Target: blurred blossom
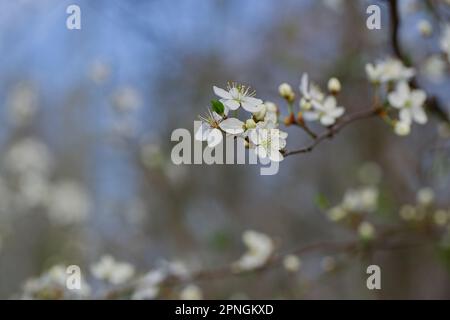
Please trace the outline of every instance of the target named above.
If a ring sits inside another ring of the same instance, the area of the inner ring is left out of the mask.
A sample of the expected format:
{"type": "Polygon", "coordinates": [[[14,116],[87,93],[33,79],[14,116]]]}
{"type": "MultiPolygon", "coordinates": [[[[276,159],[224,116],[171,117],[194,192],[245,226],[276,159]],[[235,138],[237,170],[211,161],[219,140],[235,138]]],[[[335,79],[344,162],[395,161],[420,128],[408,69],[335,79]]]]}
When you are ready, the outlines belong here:
{"type": "Polygon", "coordinates": [[[371,212],[377,209],[378,194],[378,190],[373,187],[364,187],[359,189],[354,190],[350,190],[345,193],[344,198],[342,204],[343,208],[352,212],[371,212]]]}
{"type": "Polygon", "coordinates": [[[38,97],[33,87],[28,84],[24,83],[20,83],[14,87],[9,95],[8,94],[6,105],[8,109],[10,118],[14,124],[19,125],[26,125],[31,121],[37,110],[37,101],[38,97]]]}
{"type": "Polygon", "coordinates": [[[431,36],[433,31],[433,28],[431,24],[428,20],[423,19],[419,21],[417,25],[417,28],[419,32],[422,36],[427,37],[431,36]]]}
{"type": "Polygon", "coordinates": [[[341,206],[336,206],[328,210],[327,215],[330,220],[334,222],[338,222],[344,219],[348,215],[348,211],[346,210],[341,206]]]}
{"type": "Polygon", "coordinates": [[[139,300],[150,299],[154,299],[158,296],[159,292],[159,285],[167,278],[168,274],[166,270],[162,269],[156,269],[149,272],[139,279],[135,290],[132,296],[132,299],[139,300]]]}
{"type": "Polygon", "coordinates": [[[264,265],[269,259],[272,255],[274,250],[274,244],[271,238],[266,235],[252,230],[244,231],[243,237],[243,241],[247,248],[247,252],[237,261],[232,265],[236,271],[243,271],[256,269],[264,265]]]}
{"type": "Polygon", "coordinates": [[[422,67],[422,71],[425,76],[431,81],[436,82],[440,82],[444,80],[446,75],[446,71],[447,65],[446,61],[439,55],[432,55],[425,61],[422,67]]]}
{"type": "Polygon", "coordinates": [[[286,270],[290,272],[298,272],[300,269],[301,265],[301,261],[299,257],[295,255],[288,255],[284,257],[283,261],[283,265],[286,270]]]}
{"type": "Polygon", "coordinates": [[[450,223],[450,209],[449,211],[441,209],[440,209],[436,211],[433,216],[433,220],[437,226],[445,226],[449,221],[450,223]]]}
{"type": "Polygon", "coordinates": [[[51,156],[47,146],[38,140],[31,138],[26,138],[12,145],[5,157],[5,165],[6,169],[15,174],[24,174],[33,173],[45,175],[49,173],[51,162],[51,156]]]}
{"type": "Polygon", "coordinates": [[[122,284],[129,280],[133,277],[134,273],[134,266],[128,263],[124,262],[120,262],[116,261],[111,255],[106,255],[101,258],[99,262],[91,266],[91,271],[94,277],[100,279],[105,280],[112,284],[117,285],[122,284]]]}
{"type": "Polygon", "coordinates": [[[322,0],[323,4],[330,9],[331,9],[338,12],[343,10],[344,8],[344,0],[322,0]]]}
{"type": "Polygon", "coordinates": [[[371,240],[374,238],[375,234],[375,230],[374,226],[370,223],[366,221],[363,221],[358,227],[358,235],[364,240],[371,240]]]}
{"type": "Polygon", "coordinates": [[[48,214],[51,221],[57,224],[64,225],[81,222],[87,219],[90,208],[90,201],[88,195],[81,185],[73,181],[61,181],[52,185],[48,200],[48,214]]]}
{"type": "Polygon", "coordinates": [[[31,173],[20,177],[19,182],[19,191],[17,195],[17,204],[24,207],[24,209],[30,209],[45,205],[48,197],[49,187],[50,187],[47,178],[40,174],[31,173]]]}
{"type": "Polygon", "coordinates": [[[117,89],[117,90],[112,97],[112,103],[115,109],[119,112],[124,113],[131,112],[137,109],[141,104],[141,98],[138,92],[133,88],[128,86],[117,89]]]}
{"type": "Polygon", "coordinates": [[[177,185],[183,182],[187,177],[189,172],[186,166],[178,165],[172,164],[174,163],[169,163],[165,168],[165,174],[169,181],[172,185],[177,185]]]}
{"type": "Polygon", "coordinates": [[[97,84],[101,84],[108,80],[111,74],[111,69],[109,65],[99,60],[96,60],[91,66],[89,73],[90,78],[97,84]]]}
{"type": "Polygon", "coordinates": [[[416,199],[418,204],[426,206],[432,204],[434,200],[435,196],[434,192],[431,188],[427,187],[420,189],[417,193],[416,199]]]}
{"type": "Polygon", "coordinates": [[[203,296],[201,289],[197,286],[193,284],[191,284],[182,289],[182,290],[180,293],[180,299],[183,300],[200,300],[204,297],[203,296]]]}
{"type": "Polygon", "coordinates": [[[85,283],[82,277],[81,288],[78,290],[71,290],[67,289],[66,282],[68,274],[66,272],[66,267],[62,265],[55,265],[48,271],[39,277],[28,280],[24,285],[22,299],[79,299],[88,298],[90,292],[90,288],[87,283],[85,283]]]}
{"type": "Polygon", "coordinates": [[[403,205],[400,209],[399,214],[402,219],[406,221],[410,221],[415,219],[417,215],[417,211],[415,207],[411,205],[403,205]]]}

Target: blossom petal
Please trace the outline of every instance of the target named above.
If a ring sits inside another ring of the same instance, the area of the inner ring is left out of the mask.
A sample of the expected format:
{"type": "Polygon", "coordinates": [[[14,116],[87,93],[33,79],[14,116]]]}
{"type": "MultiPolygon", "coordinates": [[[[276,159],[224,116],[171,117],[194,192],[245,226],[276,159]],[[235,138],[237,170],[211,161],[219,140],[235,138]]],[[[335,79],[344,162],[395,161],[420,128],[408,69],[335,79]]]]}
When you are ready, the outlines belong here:
{"type": "Polygon", "coordinates": [[[337,118],[343,115],[345,111],[346,110],[342,107],[336,107],[335,109],[330,111],[329,113],[331,117],[337,118]]]}
{"type": "Polygon", "coordinates": [[[315,121],[319,119],[319,113],[315,111],[307,111],[303,113],[303,116],[304,120],[309,121],[315,121]]]}
{"type": "Polygon", "coordinates": [[[284,158],[282,154],[277,150],[272,150],[269,155],[270,160],[275,162],[279,162],[283,160],[284,158]]]}
{"type": "Polygon", "coordinates": [[[257,146],[255,149],[255,153],[261,158],[266,158],[267,156],[267,150],[263,147],[261,146],[257,146]]]}
{"type": "Polygon", "coordinates": [[[213,148],[219,144],[220,144],[223,138],[222,136],[222,132],[219,129],[215,128],[211,130],[207,138],[209,148],[213,148]]]}
{"type": "Polygon", "coordinates": [[[320,120],[321,124],[325,126],[329,126],[334,124],[335,122],[335,118],[332,117],[327,115],[325,115],[320,118],[320,120]]]}
{"type": "Polygon", "coordinates": [[[412,118],[411,113],[409,109],[401,109],[399,113],[399,117],[401,122],[406,123],[410,123],[412,122],[412,118]]]}
{"type": "Polygon", "coordinates": [[[195,140],[199,141],[203,141],[207,140],[209,135],[211,131],[211,128],[207,123],[203,122],[202,123],[198,129],[195,134],[195,140]]]}
{"type": "Polygon", "coordinates": [[[225,100],[220,100],[225,106],[231,110],[236,110],[238,109],[240,105],[237,101],[233,100],[229,99],[231,100],[227,100],[223,99],[225,100]]]}
{"type": "Polygon", "coordinates": [[[233,98],[231,94],[227,91],[221,88],[214,86],[213,85],[213,90],[216,95],[224,99],[231,99],[233,98]]]}
{"type": "Polygon", "coordinates": [[[219,125],[221,129],[230,134],[240,134],[240,133],[244,132],[244,123],[241,121],[235,118],[228,118],[220,123],[219,125]]]}
{"type": "Polygon", "coordinates": [[[263,108],[263,102],[262,100],[251,97],[244,97],[241,102],[242,104],[242,106],[246,111],[254,113],[257,112],[261,111],[263,108]]]}
{"type": "Polygon", "coordinates": [[[420,124],[424,124],[428,121],[427,116],[425,112],[421,106],[413,106],[411,110],[412,116],[415,122],[419,123],[420,124]]]}
{"type": "Polygon", "coordinates": [[[307,99],[309,99],[308,84],[308,75],[309,74],[305,73],[302,75],[300,87],[300,91],[301,91],[303,96],[307,99]]]}

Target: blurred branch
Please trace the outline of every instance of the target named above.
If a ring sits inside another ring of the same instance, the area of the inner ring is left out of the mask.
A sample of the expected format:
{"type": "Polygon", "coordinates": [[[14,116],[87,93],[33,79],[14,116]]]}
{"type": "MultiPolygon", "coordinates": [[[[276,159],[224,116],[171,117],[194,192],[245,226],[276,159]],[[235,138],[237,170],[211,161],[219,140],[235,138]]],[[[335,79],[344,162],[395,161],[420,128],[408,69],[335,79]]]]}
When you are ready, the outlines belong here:
{"type": "MultiPolygon", "coordinates": [[[[391,45],[395,55],[399,59],[407,66],[413,66],[411,60],[403,51],[401,46],[400,35],[401,18],[399,13],[398,0],[388,0],[389,5],[390,9],[391,33],[391,45]]],[[[437,116],[446,122],[450,122],[450,117],[446,111],[446,108],[442,106],[436,97],[432,96],[428,96],[426,103],[430,111],[432,111],[437,116]]],[[[414,88],[420,88],[416,76],[411,81],[411,86],[414,88]]]]}

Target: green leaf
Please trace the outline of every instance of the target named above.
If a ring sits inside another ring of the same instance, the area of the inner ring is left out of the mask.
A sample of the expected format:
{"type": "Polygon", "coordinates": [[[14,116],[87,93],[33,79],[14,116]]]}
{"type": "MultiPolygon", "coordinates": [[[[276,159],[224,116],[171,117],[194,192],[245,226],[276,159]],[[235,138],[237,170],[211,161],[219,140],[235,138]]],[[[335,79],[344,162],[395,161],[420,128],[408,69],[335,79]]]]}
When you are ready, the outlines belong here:
{"type": "Polygon", "coordinates": [[[221,101],[215,100],[211,100],[211,102],[212,110],[219,114],[219,115],[223,115],[225,110],[225,108],[221,101]]]}
{"type": "Polygon", "coordinates": [[[317,194],[315,197],[315,203],[317,207],[321,210],[325,210],[329,208],[330,207],[329,202],[325,195],[321,194],[317,194]]]}

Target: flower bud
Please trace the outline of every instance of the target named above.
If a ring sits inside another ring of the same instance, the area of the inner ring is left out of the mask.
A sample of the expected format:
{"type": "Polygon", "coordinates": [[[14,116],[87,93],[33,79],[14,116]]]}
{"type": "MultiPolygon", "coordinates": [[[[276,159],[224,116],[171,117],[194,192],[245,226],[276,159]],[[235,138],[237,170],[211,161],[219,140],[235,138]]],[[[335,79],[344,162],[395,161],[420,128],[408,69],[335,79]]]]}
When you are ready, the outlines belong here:
{"type": "Polygon", "coordinates": [[[399,121],[395,123],[394,130],[397,135],[401,136],[405,136],[409,135],[410,131],[410,124],[406,122],[400,121],[399,121]]]}
{"type": "Polygon", "coordinates": [[[416,197],[417,203],[424,206],[427,206],[433,203],[435,197],[434,192],[431,188],[427,187],[425,188],[423,188],[418,191],[416,197]]]}
{"type": "Polygon", "coordinates": [[[423,37],[428,37],[432,35],[433,30],[432,26],[429,21],[425,20],[420,20],[417,26],[418,30],[423,37]]]}
{"type": "Polygon", "coordinates": [[[283,260],[283,265],[286,270],[290,272],[296,272],[300,269],[301,265],[301,260],[295,255],[290,254],[290,255],[285,256],[283,260]]]}
{"type": "Polygon", "coordinates": [[[289,102],[290,102],[294,101],[295,97],[295,93],[293,92],[292,88],[289,84],[285,83],[282,83],[278,88],[280,96],[287,100],[289,102]]]}
{"type": "Polygon", "coordinates": [[[341,90],[341,84],[339,80],[337,78],[333,77],[334,78],[330,78],[328,82],[328,88],[329,92],[335,95],[339,93],[341,90]]]}
{"type": "Polygon", "coordinates": [[[371,223],[367,222],[363,222],[359,225],[358,229],[358,233],[362,240],[371,240],[374,238],[375,234],[375,229],[371,223]]]}
{"type": "Polygon", "coordinates": [[[267,106],[265,104],[261,104],[260,107],[260,111],[253,113],[253,115],[256,121],[263,121],[267,111],[267,106]]]}
{"type": "Polygon", "coordinates": [[[256,122],[252,119],[248,119],[245,124],[245,127],[247,130],[256,128],[256,122]]]}

